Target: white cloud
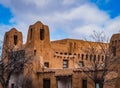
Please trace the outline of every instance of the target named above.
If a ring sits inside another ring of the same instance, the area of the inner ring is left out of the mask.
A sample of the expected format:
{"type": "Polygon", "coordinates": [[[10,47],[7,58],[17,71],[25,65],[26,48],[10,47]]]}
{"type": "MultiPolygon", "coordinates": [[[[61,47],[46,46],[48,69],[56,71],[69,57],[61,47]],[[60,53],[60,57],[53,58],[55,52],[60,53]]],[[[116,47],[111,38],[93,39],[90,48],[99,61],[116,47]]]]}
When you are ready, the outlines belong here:
{"type": "MultiPolygon", "coordinates": [[[[119,31],[120,25],[120,17],[117,17],[113,19],[110,18],[108,13],[104,11],[101,11],[95,4],[88,2],[89,0],[49,0],[9,0],[1,0],[0,3],[9,8],[13,14],[13,18],[9,21],[12,23],[16,23],[16,25],[13,25],[18,29],[23,32],[24,36],[26,37],[29,25],[34,23],[38,20],[42,21],[43,23],[48,25],[53,35],[50,36],[55,37],[57,36],[54,36],[54,32],[57,33],[56,31],[58,30],[62,30],[63,32],[67,33],[68,36],[74,38],[81,38],[81,36],[86,35],[90,35],[93,31],[94,30],[98,31],[101,30],[105,30],[105,32],[109,35],[110,35],[119,31]]],[[[58,34],[60,37],[59,33],[58,34]]]]}
{"type": "Polygon", "coordinates": [[[70,5],[75,3],[77,1],[75,0],[63,0],[63,4],[66,5],[70,5]]]}
{"type": "Polygon", "coordinates": [[[28,5],[34,3],[36,5],[34,6],[40,7],[47,6],[49,4],[50,0],[26,0],[24,1],[26,5],[27,3],[28,5]]]}

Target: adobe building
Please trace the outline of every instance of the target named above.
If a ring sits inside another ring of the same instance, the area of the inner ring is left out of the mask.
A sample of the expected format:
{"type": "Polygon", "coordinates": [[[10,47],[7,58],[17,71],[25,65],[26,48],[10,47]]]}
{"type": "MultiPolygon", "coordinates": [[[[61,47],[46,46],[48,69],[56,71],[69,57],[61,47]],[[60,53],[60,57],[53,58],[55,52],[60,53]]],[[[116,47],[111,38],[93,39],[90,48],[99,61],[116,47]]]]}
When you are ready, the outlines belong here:
{"type": "MultiPolygon", "coordinates": [[[[31,87],[27,87],[28,83],[24,88],[94,88],[95,84],[94,83],[85,73],[85,70],[87,73],[88,69],[88,67],[92,68],[91,63],[95,61],[102,64],[105,59],[105,56],[103,52],[101,52],[101,48],[98,43],[94,42],[87,41],[74,39],[65,39],[53,41],[50,41],[50,35],[48,26],[39,21],[34,24],[29,26],[27,40],[25,44],[23,44],[23,40],[22,33],[18,31],[14,28],[9,31],[5,33],[4,40],[2,55],[3,59],[5,57],[3,56],[8,54],[7,51],[12,48],[17,51],[18,50],[25,50],[25,54],[26,58],[32,58],[31,63],[33,64],[31,65],[27,65],[30,67],[23,70],[25,72],[18,75],[13,75],[11,78],[9,87],[12,88],[16,88],[16,80],[20,80],[21,77],[22,79],[27,78],[32,81],[27,82],[31,85],[31,87]],[[91,47],[94,46],[94,48],[91,47]]],[[[120,34],[115,34],[117,35],[113,35],[111,39],[110,44],[105,43],[101,43],[105,46],[106,50],[109,46],[114,48],[114,53],[113,53],[115,57],[119,56],[120,50],[120,39],[119,41],[120,34]]],[[[8,59],[8,57],[6,57],[5,63],[7,63],[8,59]]],[[[17,88],[21,88],[24,86],[20,85],[22,86],[17,88]]]]}

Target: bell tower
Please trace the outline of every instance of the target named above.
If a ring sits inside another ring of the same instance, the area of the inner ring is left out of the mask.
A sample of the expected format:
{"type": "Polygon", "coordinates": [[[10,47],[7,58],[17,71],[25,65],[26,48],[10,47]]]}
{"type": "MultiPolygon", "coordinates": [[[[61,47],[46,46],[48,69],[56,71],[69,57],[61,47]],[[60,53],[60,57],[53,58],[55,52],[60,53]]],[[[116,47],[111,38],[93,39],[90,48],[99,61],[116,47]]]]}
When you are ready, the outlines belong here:
{"type": "Polygon", "coordinates": [[[50,59],[50,49],[51,51],[50,46],[51,48],[50,44],[50,40],[49,29],[47,25],[45,25],[39,21],[37,22],[34,24],[29,26],[27,40],[25,47],[26,48],[26,52],[31,53],[31,55],[33,55],[38,59],[36,60],[40,60],[40,62],[42,65],[43,67],[44,63],[44,62],[48,61],[46,62],[51,61],[47,59],[50,59]]]}
{"type": "Polygon", "coordinates": [[[36,50],[36,54],[42,54],[42,53],[45,49],[50,47],[50,41],[49,30],[48,26],[47,26],[43,24],[39,21],[34,24],[35,25],[30,25],[28,32],[27,40],[26,44],[26,48],[28,48],[28,47],[34,50],[36,50]]]}
{"type": "Polygon", "coordinates": [[[17,50],[21,48],[22,48],[23,41],[22,38],[22,33],[18,31],[16,30],[18,29],[12,28],[11,30],[5,33],[3,45],[2,54],[2,59],[7,60],[8,59],[8,55],[11,49],[13,50],[17,50]]]}

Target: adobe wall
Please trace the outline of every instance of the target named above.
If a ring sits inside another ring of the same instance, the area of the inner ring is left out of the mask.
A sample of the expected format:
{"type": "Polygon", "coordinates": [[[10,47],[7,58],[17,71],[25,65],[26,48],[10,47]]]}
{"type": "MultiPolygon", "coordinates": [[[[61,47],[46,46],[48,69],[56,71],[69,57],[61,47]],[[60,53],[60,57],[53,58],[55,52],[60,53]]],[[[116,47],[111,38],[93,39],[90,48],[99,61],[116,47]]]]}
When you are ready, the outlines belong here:
{"type": "Polygon", "coordinates": [[[110,40],[110,46],[111,52],[112,52],[114,57],[116,60],[113,64],[114,70],[118,72],[118,79],[114,82],[117,82],[115,84],[115,88],[120,88],[120,68],[119,70],[120,66],[120,33],[116,34],[113,34],[110,40]]]}
{"type": "MultiPolygon", "coordinates": [[[[26,44],[24,45],[23,46],[22,33],[18,31],[14,28],[5,34],[3,48],[2,55],[3,59],[5,57],[4,55],[8,54],[9,48],[13,48],[13,46],[15,50],[23,48],[24,49],[26,54],[26,58],[28,58],[32,59],[31,64],[32,64],[31,67],[27,68],[30,70],[32,67],[32,71],[30,75],[32,79],[34,88],[42,88],[43,84],[43,80],[44,78],[48,78],[52,80],[51,83],[51,88],[57,88],[57,83],[56,76],[54,72],[47,72],[44,74],[41,73],[39,74],[36,73],[40,71],[42,72],[45,68],[46,69],[48,68],[43,64],[47,63],[49,64],[49,68],[48,69],[56,69],[54,70],[60,69],[64,70],[63,67],[63,60],[68,60],[68,69],[75,69],[80,68],[79,64],[79,60],[80,61],[84,62],[84,66],[88,66],[92,63],[91,62],[95,60],[100,62],[98,63],[102,63],[104,61],[105,57],[103,52],[100,52],[100,48],[101,49],[98,43],[92,42],[82,41],[84,40],[67,39],[59,40],[50,42],[50,36],[49,29],[47,25],[45,25],[39,21],[34,24],[29,26],[26,44]],[[92,47],[93,45],[96,51],[93,51],[92,47]],[[17,37],[17,42],[16,39],[16,35],[17,37]],[[92,58],[91,56],[92,54],[92,58]],[[93,59],[90,59],[91,58],[93,59]]],[[[72,79],[72,88],[81,88],[82,85],[80,84],[82,79],[86,78],[82,73],[78,72],[73,72],[72,79]]],[[[116,49],[116,56],[120,56],[120,46],[120,34],[117,34],[113,35],[110,41],[110,47],[115,47],[116,49]]],[[[87,78],[88,80],[88,87],[91,88],[94,86],[94,85],[91,80],[87,78]]],[[[104,48],[108,48],[109,44],[104,43],[103,45],[107,47],[104,48]]],[[[26,75],[27,74],[27,70],[25,68],[24,75],[26,75]]],[[[117,85],[119,85],[118,82],[117,85]]],[[[8,60],[8,57],[7,58],[8,60]]]]}

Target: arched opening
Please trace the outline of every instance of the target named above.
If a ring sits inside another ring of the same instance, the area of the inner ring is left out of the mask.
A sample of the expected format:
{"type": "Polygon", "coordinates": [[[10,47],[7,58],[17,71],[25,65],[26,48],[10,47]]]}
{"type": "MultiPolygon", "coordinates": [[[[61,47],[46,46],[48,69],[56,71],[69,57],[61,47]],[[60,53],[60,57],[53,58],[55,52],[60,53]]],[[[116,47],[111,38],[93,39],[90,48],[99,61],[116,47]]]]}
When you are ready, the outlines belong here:
{"type": "Polygon", "coordinates": [[[88,58],[88,54],[86,54],[86,61],[88,58]]]}
{"type": "Polygon", "coordinates": [[[98,61],[100,61],[100,55],[98,55],[98,61]]]}
{"type": "Polygon", "coordinates": [[[44,29],[40,29],[40,40],[44,40],[44,29]]]}
{"type": "Polygon", "coordinates": [[[84,58],[84,54],[82,54],[82,61],[84,58]]]}
{"type": "Polygon", "coordinates": [[[16,35],[14,35],[14,45],[17,45],[18,40],[18,36],[16,35]]]}

